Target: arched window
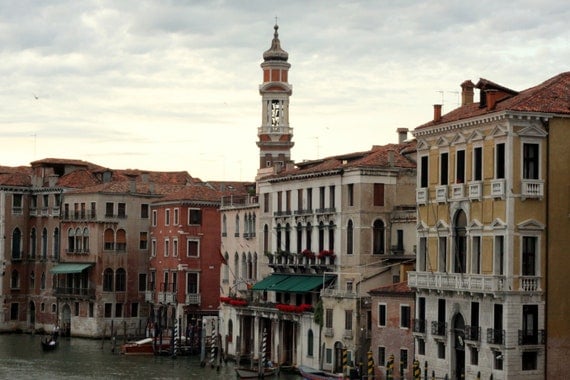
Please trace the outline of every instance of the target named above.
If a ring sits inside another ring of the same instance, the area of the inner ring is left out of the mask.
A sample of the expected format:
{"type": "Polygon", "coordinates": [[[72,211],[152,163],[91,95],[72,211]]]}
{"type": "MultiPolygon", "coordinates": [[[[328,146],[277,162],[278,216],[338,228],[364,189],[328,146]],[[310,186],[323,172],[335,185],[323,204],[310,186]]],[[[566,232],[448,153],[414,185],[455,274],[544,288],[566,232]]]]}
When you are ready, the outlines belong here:
{"type": "Polygon", "coordinates": [[[307,248],[310,252],[312,249],[311,244],[312,246],[312,240],[311,236],[312,232],[312,227],[310,223],[307,223],[306,230],[306,250],[307,248]]]}
{"type": "Polygon", "coordinates": [[[236,252],[234,256],[234,284],[240,278],[239,265],[239,254],[236,252]]]}
{"type": "Polygon", "coordinates": [[[48,239],[48,235],[47,230],[45,227],[42,231],[42,239],[41,243],[42,257],[43,259],[47,259],[48,239]]]}
{"type": "Polygon", "coordinates": [[[454,273],[466,273],[466,229],[467,221],[465,213],[463,210],[459,210],[455,215],[454,220],[453,232],[454,244],[454,273]]]}
{"type": "Polygon", "coordinates": [[[310,329],[308,330],[307,343],[307,355],[309,356],[313,356],[314,346],[314,337],[312,329],[310,329]]]}
{"type": "Polygon", "coordinates": [[[351,255],[352,253],[353,255],[353,224],[352,220],[349,220],[347,226],[347,254],[351,255]]]}
{"type": "Polygon", "coordinates": [[[334,244],[335,230],[335,226],[332,220],[329,222],[328,231],[329,249],[329,250],[334,251],[334,244]]]}
{"type": "Polygon", "coordinates": [[[236,214],[235,223],[235,237],[239,237],[240,225],[240,221],[239,214],[236,214]]]}
{"type": "Polygon", "coordinates": [[[247,270],[247,260],[246,253],[244,252],[242,252],[241,263],[241,268],[240,272],[241,274],[241,278],[242,278],[246,279],[248,275],[247,270]]]}
{"type": "Polygon", "coordinates": [[[269,232],[268,225],[264,225],[263,234],[263,248],[265,253],[270,252],[269,247],[269,232]]]}
{"type": "Polygon", "coordinates": [[[227,218],[225,213],[222,217],[222,236],[227,236],[227,218]]]}
{"type": "Polygon", "coordinates": [[[223,280],[224,282],[228,282],[229,280],[229,254],[226,252],[224,255],[224,264],[226,264],[222,266],[223,270],[223,280]]]}
{"type": "Polygon", "coordinates": [[[79,253],[83,252],[83,244],[82,233],[83,235],[81,228],[77,227],[74,234],[75,238],[75,251],[79,253]]]}
{"type": "Polygon", "coordinates": [[[251,252],[248,252],[247,257],[247,274],[246,278],[248,279],[252,279],[252,268],[253,270],[252,263],[252,259],[251,252]]]}
{"type": "Polygon", "coordinates": [[[14,289],[19,289],[20,285],[20,278],[19,273],[18,271],[14,269],[11,274],[11,288],[14,289]]]}
{"type": "Polygon", "coordinates": [[[89,232],[88,228],[84,228],[83,231],[83,252],[88,253],[89,251],[89,232]]]}
{"type": "Polygon", "coordinates": [[[36,229],[34,228],[32,228],[30,235],[30,255],[32,259],[36,257],[36,252],[37,248],[36,246],[37,242],[36,229]]]}
{"type": "Polygon", "coordinates": [[[254,253],[253,258],[252,278],[253,280],[257,280],[257,270],[258,258],[257,253],[254,253]]]}
{"type": "Polygon", "coordinates": [[[376,219],[373,224],[373,254],[382,254],[385,252],[384,249],[385,242],[384,235],[385,230],[384,227],[384,223],[381,219],[376,219]]]}
{"type": "Polygon", "coordinates": [[[255,237],[256,225],[256,215],[254,214],[252,218],[252,230],[250,231],[252,235],[252,237],[255,237]]]}
{"type": "Polygon", "coordinates": [[[126,252],[126,244],[127,242],[126,237],[126,233],[124,229],[118,229],[116,235],[116,250],[122,252],[126,252]]]}
{"type": "Polygon", "coordinates": [[[107,250],[113,250],[114,248],[114,231],[111,229],[109,228],[105,230],[104,235],[104,249],[107,250]]]}
{"type": "Polygon", "coordinates": [[[58,259],[60,256],[60,241],[59,243],[60,237],[60,232],[59,228],[56,227],[54,230],[53,241],[53,255],[55,259],[58,259]]]}
{"type": "Polygon", "coordinates": [[[71,253],[75,252],[75,232],[74,230],[70,228],[68,231],[68,243],[67,252],[71,253]]]}
{"type": "Polygon", "coordinates": [[[109,268],[106,268],[103,275],[103,291],[108,292],[114,291],[113,290],[113,270],[109,268]]]}
{"type": "Polygon", "coordinates": [[[291,229],[290,224],[287,223],[285,227],[285,251],[287,252],[291,252],[291,229]]]}
{"type": "Polygon", "coordinates": [[[11,251],[13,260],[14,259],[20,259],[21,257],[22,240],[22,235],[20,229],[16,227],[13,231],[12,236],[12,247],[11,251]]]}
{"type": "Polygon", "coordinates": [[[35,290],[35,274],[32,270],[29,276],[30,282],[30,288],[32,291],[35,290]]]}
{"type": "Polygon", "coordinates": [[[282,237],[281,233],[282,229],[281,224],[277,224],[276,229],[276,248],[277,252],[281,251],[283,249],[282,246],[282,237]]]}
{"type": "Polygon", "coordinates": [[[319,223],[318,230],[318,252],[320,252],[324,250],[324,237],[325,235],[324,224],[322,221],[319,223]]]}
{"type": "Polygon", "coordinates": [[[228,342],[232,342],[233,340],[233,320],[231,319],[229,319],[228,324],[228,333],[227,340],[228,342]]]}
{"type": "Polygon", "coordinates": [[[303,228],[301,223],[298,223],[296,227],[296,231],[297,249],[297,253],[301,253],[303,251],[302,242],[303,233],[303,228]]]}
{"type": "Polygon", "coordinates": [[[122,268],[118,268],[115,275],[115,291],[122,292],[126,290],[126,273],[124,269],[122,268]]]}
{"type": "Polygon", "coordinates": [[[40,287],[42,290],[46,288],[46,277],[45,272],[42,272],[41,279],[40,287]]]}

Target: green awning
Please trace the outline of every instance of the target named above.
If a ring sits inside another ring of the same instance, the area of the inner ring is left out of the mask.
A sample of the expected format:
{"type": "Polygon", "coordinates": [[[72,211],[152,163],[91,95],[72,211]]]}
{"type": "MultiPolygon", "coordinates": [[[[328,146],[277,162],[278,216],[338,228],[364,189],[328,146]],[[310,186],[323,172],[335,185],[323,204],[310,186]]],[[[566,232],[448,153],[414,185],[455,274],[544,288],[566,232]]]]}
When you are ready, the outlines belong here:
{"type": "Polygon", "coordinates": [[[325,284],[335,277],[331,275],[326,275],[324,279],[322,275],[296,275],[272,274],[253,286],[253,290],[264,290],[281,292],[304,293],[311,291],[318,287],[323,285],[323,279],[325,284]]]}
{"type": "Polygon", "coordinates": [[[271,274],[271,275],[267,277],[253,285],[252,289],[255,290],[273,290],[272,287],[273,287],[280,282],[285,280],[290,276],[283,274],[271,274]]]}
{"type": "Polygon", "coordinates": [[[62,263],[64,264],[59,264],[51,268],[50,272],[56,274],[79,273],[80,273],[85,269],[92,266],[94,264],[90,263],[62,263]]]}

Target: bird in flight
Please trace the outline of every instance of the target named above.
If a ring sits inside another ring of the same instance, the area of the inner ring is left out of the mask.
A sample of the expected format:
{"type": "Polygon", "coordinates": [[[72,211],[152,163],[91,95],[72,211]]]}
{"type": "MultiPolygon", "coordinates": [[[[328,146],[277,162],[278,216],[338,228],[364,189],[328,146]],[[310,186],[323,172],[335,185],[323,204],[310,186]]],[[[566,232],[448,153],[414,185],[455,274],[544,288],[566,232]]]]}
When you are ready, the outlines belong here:
{"type": "Polygon", "coordinates": [[[32,94],[37,101],[39,98],[40,97],[34,94],[32,94]]]}

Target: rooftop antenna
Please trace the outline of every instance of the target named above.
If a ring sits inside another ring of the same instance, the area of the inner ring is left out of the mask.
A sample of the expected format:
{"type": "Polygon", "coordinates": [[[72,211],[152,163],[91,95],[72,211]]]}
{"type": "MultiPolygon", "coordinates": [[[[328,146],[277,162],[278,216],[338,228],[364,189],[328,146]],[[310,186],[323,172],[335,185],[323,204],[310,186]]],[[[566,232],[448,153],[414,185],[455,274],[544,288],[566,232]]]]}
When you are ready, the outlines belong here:
{"type": "Polygon", "coordinates": [[[441,94],[441,104],[443,107],[444,101],[444,91],[442,90],[437,90],[436,92],[441,94]]]}
{"type": "Polygon", "coordinates": [[[456,106],[459,106],[460,104],[460,92],[458,91],[447,91],[448,93],[455,94],[457,95],[457,99],[456,106]]]}

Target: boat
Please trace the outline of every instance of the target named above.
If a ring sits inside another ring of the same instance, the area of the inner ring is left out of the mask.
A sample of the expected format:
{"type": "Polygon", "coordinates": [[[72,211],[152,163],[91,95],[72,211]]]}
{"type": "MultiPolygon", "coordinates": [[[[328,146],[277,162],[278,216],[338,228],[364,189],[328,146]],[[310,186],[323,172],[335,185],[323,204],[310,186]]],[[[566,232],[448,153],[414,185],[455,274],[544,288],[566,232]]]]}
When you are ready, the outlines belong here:
{"type": "Polygon", "coordinates": [[[265,378],[270,377],[276,374],[277,368],[272,367],[268,367],[264,368],[263,372],[260,373],[259,369],[253,368],[247,368],[242,367],[234,369],[236,372],[239,379],[244,379],[265,378]]]}
{"type": "Polygon", "coordinates": [[[47,337],[41,339],[41,346],[44,351],[52,351],[56,349],[58,345],[58,341],[53,337],[49,337],[48,339],[47,337]]]}
{"type": "Polygon", "coordinates": [[[341,374],[337,374],[324,371],[318,370],[303,366],[299,366],[298,369],[303,379],[310,380],[329,380],[342,379],[345,377],[341,374]]]}
{"type": "Polygon", "coordinates": [[[158,354],[164,352],[170,352],[171,348],[170,339],[163,340],[162,345],[157,341],[155,343],[153,338],[149,337],[136,341],[124,343],[120,348],[120,353],[126,355],[153,355],[158,354]]]}

